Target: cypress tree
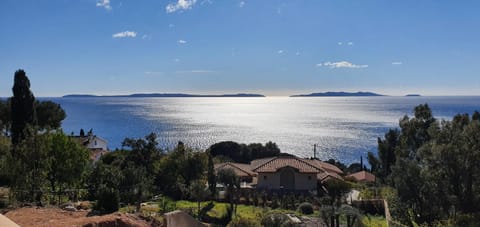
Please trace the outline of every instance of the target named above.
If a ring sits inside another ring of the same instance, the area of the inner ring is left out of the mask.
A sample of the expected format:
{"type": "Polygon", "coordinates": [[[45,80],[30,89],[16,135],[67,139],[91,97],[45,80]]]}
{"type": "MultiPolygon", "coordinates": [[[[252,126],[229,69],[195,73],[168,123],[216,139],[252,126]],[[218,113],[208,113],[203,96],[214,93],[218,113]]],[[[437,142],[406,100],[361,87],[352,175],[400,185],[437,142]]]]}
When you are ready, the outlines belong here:
{"type": "Polygon", "coordinates": [[[35,114],[35,110],[34,106],[35,98],[33,94],[30,90],[30,82],[24,70],[20,69],[15,72],[14,79],[14,84],[12,89],[13,93],[12,101],[11,106],[11,114],[12,124],[11,128],[12,142],[13,145],[16,145],[24,139],[26,138],[25,131],[27,125],[34,125],[36,119],[35,114]]]}
{"type": "Polygon", "coordinates": [[[209,152],[208,154],[207,173],[208,187],[212,196],[215,197],[216,191],[216,177],[215,172],[214,165],[213,161],[212,156],[209,152]]]}

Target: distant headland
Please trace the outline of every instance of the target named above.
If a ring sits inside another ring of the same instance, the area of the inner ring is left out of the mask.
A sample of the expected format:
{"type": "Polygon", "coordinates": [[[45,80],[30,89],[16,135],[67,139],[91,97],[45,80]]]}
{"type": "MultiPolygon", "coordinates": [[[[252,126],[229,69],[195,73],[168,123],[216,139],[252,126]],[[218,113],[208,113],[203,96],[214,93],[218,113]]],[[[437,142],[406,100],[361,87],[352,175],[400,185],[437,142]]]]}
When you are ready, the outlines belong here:
{"type": "Polygon", "coordinates": [[[297,95],[293,95],[289,97],[341,97],[360,96],[360,97],[367,96],[384,96],[384,95],[371,92],[334,92],[328,91],[330,92],[319,93],[303,94],[297,95]]]}
{"type": "Polygon", "coordinates": [[[264,95],[260,94],[252,94],[244,93],[232,94],[210,95],[185,94],[183,93],[136,93],[138,94],[122,95],[101,95],[79,94],[72,94],[61,96],[64,98],[86,98],[107,97],[142,97],[140,98],[149,97],[265,97],[264,95]]]}

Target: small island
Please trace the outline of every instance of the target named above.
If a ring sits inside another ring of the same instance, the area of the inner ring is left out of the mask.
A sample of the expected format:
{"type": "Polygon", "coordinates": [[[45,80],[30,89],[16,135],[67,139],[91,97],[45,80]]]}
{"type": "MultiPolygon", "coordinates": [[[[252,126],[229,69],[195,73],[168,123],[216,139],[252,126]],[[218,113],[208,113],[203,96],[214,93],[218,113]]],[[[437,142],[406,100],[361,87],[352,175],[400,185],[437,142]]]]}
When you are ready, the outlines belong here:
{"type": "Polygon", "coordinates": [[[384,95],[371,92],[334,92],[328,91],[330,92],[318,93],[304,94],[296,95],[292,95],[289,97],[356,97],[375,96],[384,96],[384,95]]]}
{"type": "Polygon", "coordinates": [[[408,97],[419,97],[422,95],[418,94],[408,94],[404,96],[408,97]]]}
{"type": "Polygon", "coordinates": [[[122,95],[101,95],[79,94],[71,94],[62,96],[62,98],[87,98],[108,97],[138,97],[142,98],[149,97],[266,97],[265,95],[259,94],[240,93],[236,94],[232,94],[210,95],[200,95],[194,94],[174,93],[136,93],[138,94],[122,95]]]}

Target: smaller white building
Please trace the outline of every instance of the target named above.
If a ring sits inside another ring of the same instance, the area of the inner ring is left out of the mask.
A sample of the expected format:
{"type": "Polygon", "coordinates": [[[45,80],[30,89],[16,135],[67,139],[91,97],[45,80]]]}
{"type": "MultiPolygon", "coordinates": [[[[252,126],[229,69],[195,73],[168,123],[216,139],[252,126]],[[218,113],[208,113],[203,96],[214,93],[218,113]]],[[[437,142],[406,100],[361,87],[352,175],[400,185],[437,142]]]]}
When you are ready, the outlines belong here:
{"type": "Polygon", "coordinates": [[[93,135],[89,136],[86,137],[88,137],[86,141],[86,147],[89,149],[100,149],[106,151],[108,150],[108,142],[104,139],[100,137],[93,135]]]}
{"type": "Polygon", "coordinates": [[[108,144],[107,140],[95,135],[92,133],[88,133],[87,135],[83,136],[72,136],[72,137],[75,141],[89,150],[90,150],[90,158],[95,161],[98,161],[100,157],[104,155],[108,150],[108,144]]]}

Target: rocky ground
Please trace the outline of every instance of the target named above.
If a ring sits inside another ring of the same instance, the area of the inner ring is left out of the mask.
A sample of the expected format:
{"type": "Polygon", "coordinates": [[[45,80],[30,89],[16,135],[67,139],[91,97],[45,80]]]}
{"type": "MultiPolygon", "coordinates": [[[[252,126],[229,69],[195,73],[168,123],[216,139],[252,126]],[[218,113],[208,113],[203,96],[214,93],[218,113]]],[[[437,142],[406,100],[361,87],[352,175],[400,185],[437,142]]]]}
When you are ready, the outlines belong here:
{"type": "Polygon", "coordinates": [[[23,227],[62,227],[67,226],[100,227],[136,227],[159,226],[159,223],[154,223],[148,222],[137,215],[121,213],[118,212],[113,214],[93,216],[89,215],[89,211],[84,210],[74,211],[69,211],[58,208],[23,207],[23,208],[14,209],[4,214],[7,217],[16,223],[23,227]]]}

